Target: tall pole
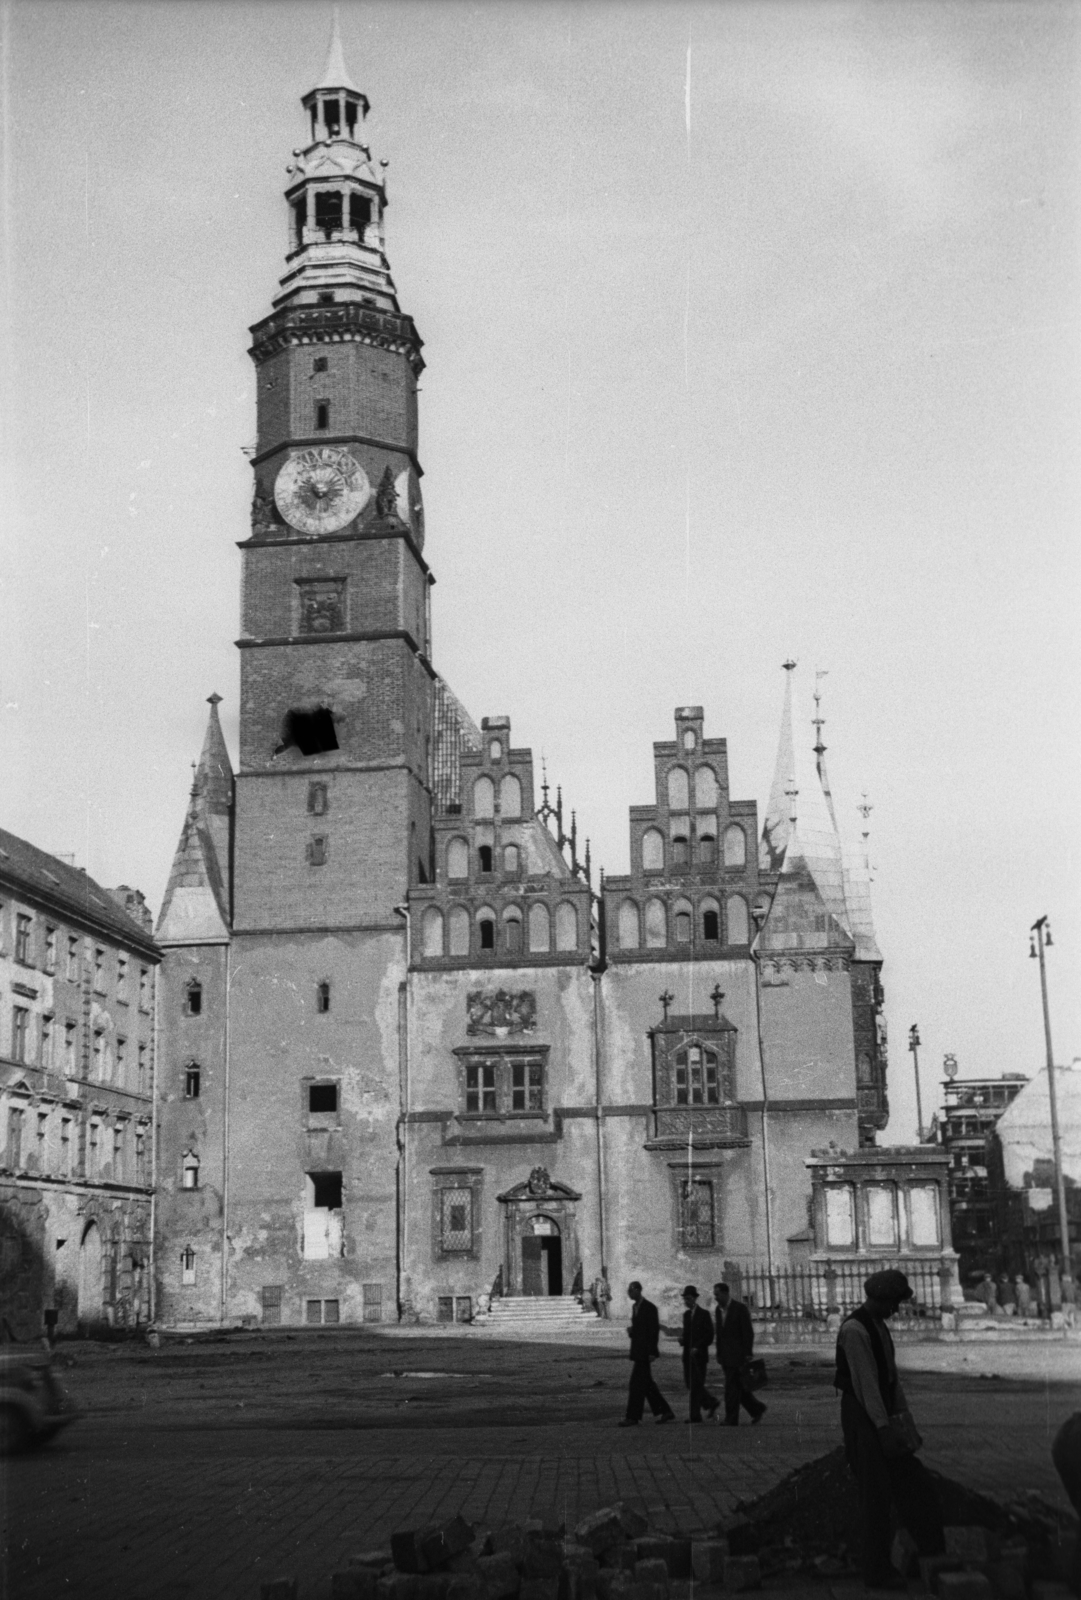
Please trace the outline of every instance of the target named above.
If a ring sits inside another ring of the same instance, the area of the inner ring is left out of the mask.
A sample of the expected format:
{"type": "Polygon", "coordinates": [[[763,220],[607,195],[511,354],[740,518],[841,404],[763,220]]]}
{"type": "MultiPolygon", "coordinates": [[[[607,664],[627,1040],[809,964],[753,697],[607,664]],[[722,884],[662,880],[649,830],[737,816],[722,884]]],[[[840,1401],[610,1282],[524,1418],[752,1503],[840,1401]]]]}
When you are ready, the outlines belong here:
{"type": "Polygon", "coordinates": [[[1044,915],[1031,928],[1035,949],[1030,948],[1030,955],[1038,954],[1041,988],[1048,1078],[1054,1174],[1058,1205],[1063,1269],[1073,1275],[1069,1236],[1069,1226],[1064,1179],[1061,1157],[1061,1143],[1057,1111],[1057,1095],[1050,1023],[1045,960],[1045,946],[1051,944],[1050,930],[1047,926],[1048,919],[1044,915]]]}
{"type": "Polygon", "coordinates": [[[919,1070],[918,1049],[921,1042],[917,1023],[913,1024],[909,1031],[909,1049],[913,1055],[917,1106],[918,1142],[923,1143],[923,1131],[922,1104],[919,1070]]]}

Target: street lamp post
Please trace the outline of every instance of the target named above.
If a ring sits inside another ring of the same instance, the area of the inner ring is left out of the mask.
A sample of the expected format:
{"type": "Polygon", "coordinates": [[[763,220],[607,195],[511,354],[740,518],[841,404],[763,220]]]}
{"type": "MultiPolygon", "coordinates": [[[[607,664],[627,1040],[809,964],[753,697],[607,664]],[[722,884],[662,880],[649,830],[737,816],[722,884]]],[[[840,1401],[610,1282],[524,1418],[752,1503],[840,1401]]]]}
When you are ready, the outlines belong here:
{"type": "Polygon", "coordinates": [[[921,1042],[917,1023],[913,1024],[909,1031],[909,1049],[913,1055],[917,1106],[918,1144],[923,1142],[923,1127],[921,1089],[920,1085],[918,1051],[921,1042]]]}
{"type": "Polygon", "coordinates": [[[1057,1111],[1057,1095],[1050,1023],[1045,960],[1045,947],[1052,947],[1052,940],[1047,917],[1043,916],[1034,923],[1030,932],[1030,957],[1039,961],[1048,1078],[1054,1175],[1058,1203],[1063,1269],[1073,1275],[1066,1196],[1061,1156],[1061,1143],[1057,1111]]]}

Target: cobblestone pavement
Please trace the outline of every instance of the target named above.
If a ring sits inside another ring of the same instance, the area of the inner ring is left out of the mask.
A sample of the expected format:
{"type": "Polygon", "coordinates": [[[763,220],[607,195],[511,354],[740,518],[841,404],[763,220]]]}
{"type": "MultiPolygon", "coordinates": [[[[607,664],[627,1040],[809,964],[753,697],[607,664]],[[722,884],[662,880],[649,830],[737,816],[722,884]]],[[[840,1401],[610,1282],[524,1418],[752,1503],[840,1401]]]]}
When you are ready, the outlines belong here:
{"type": "MultiPolygon", "coordinates": [[[[326,1600],[331,1575],[352,1551],[384,1542],[392,1529],[459,1513],[494,1524],[531,1516],[570,1522],[614,1498],[633,1499],[661,1529],[710,1529],[719,1515],[840,1442],[828,1351],[770,1352],[769,1413],[760,1428],[615,1427],[624,1407],[627,1362],[615,1337],[571,1348],[471,1338],[382,1336],[372,1329],[334,1332],[235,1336],[148,1351],[138,1347],[62,1346],[62,1376],[87,1415],[43,1452],[9,1463],[4,1482],[5,1553],[0,1571],[3,1600],[250,1600],[265,1577],[296,1574],[303,1600],[326,1600]]],[[[1047,1450],[1061,1418],[1081,1406],[1076,1349],[1033,1361],[1031,1378],[994,1354],[961,1350],[951,1370],[923,1372],[915,1346],[904,1354],[907,1392],[927,1441],[927,1462],[975,1487],[1004,1494],[1030,1487],[1065,1505],[1047,1450]]],[[[667,1352],[654,1370],[676,1409],[686,1405],[677,1355],[667,1352]]]]}

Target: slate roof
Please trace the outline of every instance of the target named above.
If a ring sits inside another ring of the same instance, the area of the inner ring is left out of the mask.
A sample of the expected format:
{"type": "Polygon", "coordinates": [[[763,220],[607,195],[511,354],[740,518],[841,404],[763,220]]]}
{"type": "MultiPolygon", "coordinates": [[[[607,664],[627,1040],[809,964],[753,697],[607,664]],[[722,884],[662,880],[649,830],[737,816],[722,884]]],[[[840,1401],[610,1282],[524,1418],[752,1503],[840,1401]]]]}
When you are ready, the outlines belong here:
{"type": "Polygon", "coordinates": [[[61,914],[108,934],[120,942],[156,956],[158,952],[148,931],[123,910],[111,892],[89,877],[83,869],[74,867],[6,830],[0,829],[0,885],[40,902],[61,914]]]}

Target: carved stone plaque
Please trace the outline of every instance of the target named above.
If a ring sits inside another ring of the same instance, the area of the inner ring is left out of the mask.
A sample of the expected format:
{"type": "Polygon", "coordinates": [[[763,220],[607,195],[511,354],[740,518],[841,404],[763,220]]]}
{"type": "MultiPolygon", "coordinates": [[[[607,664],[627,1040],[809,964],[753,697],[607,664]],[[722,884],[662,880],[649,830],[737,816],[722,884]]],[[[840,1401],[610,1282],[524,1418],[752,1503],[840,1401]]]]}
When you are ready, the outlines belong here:
{"type": "Polygon", "coordinates": [[[512,992],[500,989],[495,991],[472,991],[467,996],[468,1034],[493,1036],[502,1038],[512,1034],[533,1031],[536,1021],[536,1004],[535,993],[531,991],[512,992]]]}

